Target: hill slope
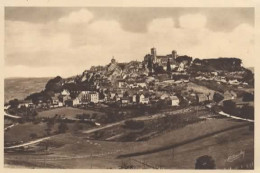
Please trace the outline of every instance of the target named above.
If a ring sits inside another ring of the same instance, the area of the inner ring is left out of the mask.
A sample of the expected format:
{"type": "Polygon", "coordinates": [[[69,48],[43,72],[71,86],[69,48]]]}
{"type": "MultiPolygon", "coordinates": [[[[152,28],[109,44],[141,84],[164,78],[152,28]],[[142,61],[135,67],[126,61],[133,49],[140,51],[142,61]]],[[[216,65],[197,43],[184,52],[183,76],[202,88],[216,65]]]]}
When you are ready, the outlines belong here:
{"type": "Polygon", "coordinates": [[[23,99],[30,94],[36,92],[40,91],[44,89],[47,82],[50,78],[8,78],[4,79],[4,102],[8,102],[10,100],[15,98],[19,99],[23,99]]]}

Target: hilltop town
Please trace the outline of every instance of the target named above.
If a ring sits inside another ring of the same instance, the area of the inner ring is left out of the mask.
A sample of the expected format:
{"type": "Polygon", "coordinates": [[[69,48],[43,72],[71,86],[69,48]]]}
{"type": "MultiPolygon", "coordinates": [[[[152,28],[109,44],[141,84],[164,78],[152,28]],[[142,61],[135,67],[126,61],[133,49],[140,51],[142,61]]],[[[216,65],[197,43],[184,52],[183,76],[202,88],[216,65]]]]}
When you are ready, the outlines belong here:
{"type": "Polygon", "coordinates": [[[158,55],[155,48],[152,48],[150,54],[145,55],[142,62],[136,61],[132,61],[128,63],[119,63],[112,57],[111,63],[105,66],[93,66],[88,70],[84,71],[81,75],[74,77],[63,79],[59,76],[51,80],[47,83],[44,91],[37,93],[33,93],[24,100],[19,101],[19,107],[23,106],[28,107],[38,107],[47,108],[67,106],[76,106],[99,104],[105,106],[132,107],[141,104],[152,107],[158,104],[168,106],[186,106],[201,103],[212,103],[214,99],[220,97],[223,105],[223,100],[233,100],[238,106],[251,105],[250,102],[236,101],[246,95],[253,95],[253,89],[254,81],[252,72],[242,67],[242,63],[240,59],[236,58],[202,59],[193,59],[188,56],[178,56],[176,51],[173,50],[171,54],[162,56],[158,55]],[[201,89],[202,86],[208,89],[201,89]]]}
{"type": "MultiPolygon", "coordinates": [[[[29,95],[23,100],[14,99],[5,104],[5,152],[21,152],[51,150],[44,144],[31,147],[27,142],[45,137],[52,137],[56,139],[55,135],[76,134],[68,137],[71,138],[106,141],[129,142],[156,140],[158,136],[176,129],[184,129],[189,125],[194,124],[194,128],[202,120],[205,124],[203,128],[209,128],[208,122],[214,121],[217,125],[216,129],[229,126],[226,120],[217,119],[222,116],[237,119],[242,122],[254,122],[254,73],[243,67],[242,62],[239,58],[229,57],[201,59],[185,55],[180,55],[174,50],[168,55],[158,55],[156,48],[151,48],[150,54],[144,54],[143,61],[118,62],[113,56],[110,63],[104,66],[93,66],[82,73],[73,77],[65,78],[58,76],[48,81],[44,90],[29,95]],[[27,129],[25,133],[16,139],[12,135],[20,125],[27,129]],[[60,122],[56,127],[55,122],[60,122]]],[[[199,125],[196,130],[200,134],[199,125]]],[[[203,133],[210,132],[203,129],[203,133]]],[[[112,145],[119,145],[117,142],[112,145]]],[[[103,145],[97,141],[98,145],[103,145]]],[[[59,148],[55,143],[55,148],[59,148]]],[[[123,155],[127,151],[122,151],[123,155]]]]}

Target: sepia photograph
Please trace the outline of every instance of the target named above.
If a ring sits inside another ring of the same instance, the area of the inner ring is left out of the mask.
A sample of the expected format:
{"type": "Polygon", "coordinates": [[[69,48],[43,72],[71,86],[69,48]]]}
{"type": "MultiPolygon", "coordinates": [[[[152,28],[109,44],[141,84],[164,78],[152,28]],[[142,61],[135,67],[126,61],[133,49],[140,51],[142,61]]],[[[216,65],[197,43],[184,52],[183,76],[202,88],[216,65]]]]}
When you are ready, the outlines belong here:
{"type": "Polygon", "coordinates": [[[254,170],[255,156],[254,140],[255,128],[254,88],[255,84],[255,7],[134,7],[90,6],[73,7],[7,6],[4,9],[4,113],[3,152],[4,168],[14,169],[132,169],[195,170],[199,169],[218,170],[254,170]]]}

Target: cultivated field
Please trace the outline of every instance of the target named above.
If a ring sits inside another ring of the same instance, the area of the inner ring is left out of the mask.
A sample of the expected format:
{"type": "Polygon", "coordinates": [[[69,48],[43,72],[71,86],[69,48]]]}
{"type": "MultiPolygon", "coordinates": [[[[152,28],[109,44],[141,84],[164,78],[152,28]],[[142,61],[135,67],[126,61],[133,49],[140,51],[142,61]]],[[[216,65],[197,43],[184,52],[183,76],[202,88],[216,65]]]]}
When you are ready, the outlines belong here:
{"type": "Polygon", "coordinates": [[[65,117],[66,118],[71,119],[75,119],[77,114],[88,114],[90,115],[97,114],[98,116],[106,114],[98,111],[97,111],[82,109],[75,108],[69,107],[62,107],[60,108],[56,108],[45,111],[39,112],[37,116],[38,117],[47,117],[51,118],[55,116],[56,115],[60,115],[65,117]]]}
{"type": "MultiPolygon", "coordinates": [[[[151,138],[146,141],[132,142],[106,141],[100,140],[91,140],[88,138],[89,134],[79,133],[67,133],[58,135],[51,137],[50,141],[57,145],[48,149],[49,155],[31,155],[27,154],[26,160],[22,159],[25,155],[13,154],[5,153],[5,164],[10,164],[15,163],[18,165],[25,165],[29,167],[84,168],[118,168],[124,163],[130,164],[137,168],[152,168],[146,165],[151,165],[162,168],[181,168],[193,169],[197,157],[204,155],[211,155],[216,162],[217,168],[222,169],[229,167],[235,167],[245,163],[251,163],[253,159],[253,151],[254,136],[253,132],[248,130],[248,126],[245,122],[233,120],[228,118],[207,118],[206,120],[190,124],[180,128],[162,132],[158,135],[151,138]],[[245,152],[245,156],[233,162],[226,162],[227,158],[231,155],[238,154],[241,150],[245,152]],[[147,152],[138,156],[117,158],[120,156],[138,152],[147,152]],[[185,142],[174,149],[167,147],[184,142],[185,142]],[[239,125],[246,126],[233,128],[239,125]],[[148,152],[156,149],[156,152],[148,152]],[[192,139],[197,138],[196,141],[192,139]],[[204,137],[199,137],[204,135],[204,137]]],[[[117,130],[118,126],[114,126],[114,130],[117,130]]]]}

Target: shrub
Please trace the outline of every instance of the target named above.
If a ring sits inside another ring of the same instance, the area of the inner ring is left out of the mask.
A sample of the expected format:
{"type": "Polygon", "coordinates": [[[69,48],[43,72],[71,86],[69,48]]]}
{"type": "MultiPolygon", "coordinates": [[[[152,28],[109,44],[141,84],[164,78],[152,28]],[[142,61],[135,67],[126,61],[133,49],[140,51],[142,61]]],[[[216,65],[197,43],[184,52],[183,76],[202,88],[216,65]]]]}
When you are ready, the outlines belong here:
{"type": "Polygon", "coordinates": [[[127,162],[123,161],[122,160],[120,167],[118,168],[123,169],[134,169],[134,166],[131,164],[127,162]]]}
{"type": "Polygon", "coordinates": [[[242,100],[246,102],[253,101],[254,101],[254,95],[250,93],[245,92],[247,93],[243,94],[243,96],[242,100]]]}
{"type": "Polygon", "coordinates": [[[196,169],[215,169],[215,162],[211,156],[205,155],[203,156],[202,156],[196,159],[195,168],[196,169]]]}
{"type": "Polygon", "coordinates": [[[61,122],[58,127],[58,132],[61,133],[65,133],[68,129],[68,127],[66,123],[62,122],[61,122]]]}

